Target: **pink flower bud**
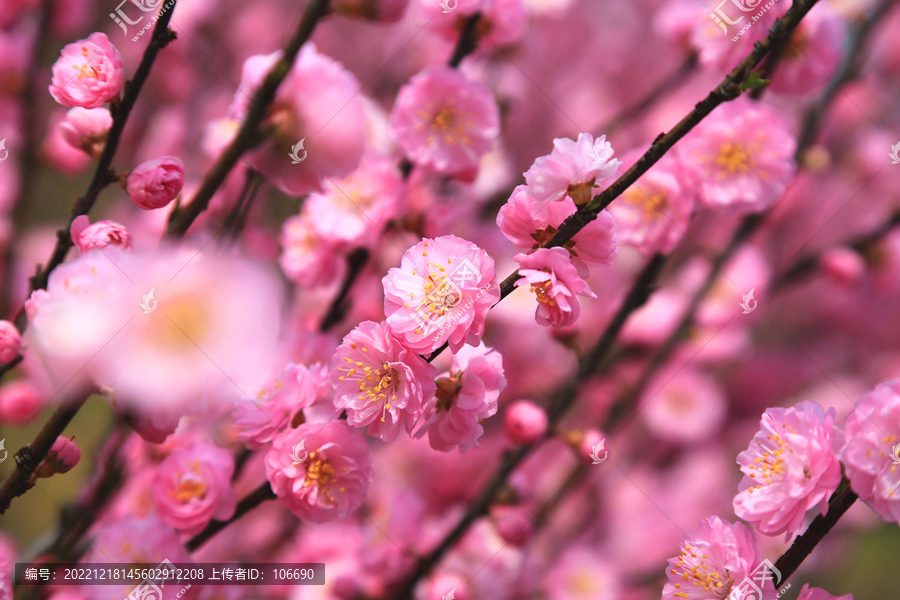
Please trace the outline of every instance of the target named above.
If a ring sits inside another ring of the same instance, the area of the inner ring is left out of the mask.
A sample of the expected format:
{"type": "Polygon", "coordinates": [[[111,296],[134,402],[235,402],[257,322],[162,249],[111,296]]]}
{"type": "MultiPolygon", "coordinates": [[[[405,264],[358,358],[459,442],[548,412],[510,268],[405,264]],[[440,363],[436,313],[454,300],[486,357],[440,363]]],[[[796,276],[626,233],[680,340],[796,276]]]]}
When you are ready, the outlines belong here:
{"type": "Polygon", "coordinates": [[[52,81],[48,91],[58,103],[64,106],[95,108],[116,97],[124,84],[125,78],[122,57],[104,33],[94,32],[87,38],[67,45],[63,48],[60,57],[52,67],[52,81]]]}
{"type": "Polygon", "coordinates": [[[151,210],[161,208],[167,205],[179,195],[184,183],[184,167],[181,160],[173,156],[164,156],[141,163],[126,176],[125,188],[130,198],[135,205],[145,210],[151,210]]]}
{"type": "Polygon", "coordinates": [[[836,282],[842,284],[849,284],[854,282],[860,278],[866,272],[866,264],[864,258],[857,252],[851,248],[843,246],[838,246],[827,250],[821,255],[820,264],[823,272],[836,282]]]}
{"type": "Polygon", "coordinates": [[[589,429],[583,436],[578,446],[578,454],[582,461],[587,464],[598,464],[604,460],[608,449],[605,446],[605,434],[593,429],[589,429]]]}
{"type": "Polygon", "coordinates": [[[526,546],[531,539],[534,529],[529,511],[521,506],[500,506],[492,507],[491,512],[492,519],[499,534],[508,543],[519,546],[526,546]]]}
{"type": "Polygon", "coordinates": [[[530,444],[538,440],[544,433],[548,425],[548,421],[544,410],[529,400],[520,400],[509,406],[505,414],[504,423],[506,435],[514,442],[521,444],[530,444]]]}
{"type": "Polygon", "coordinates": [[[109,220],[104,220],[91,224],[87,215],[81,215],[73,221],[70,231],[71,237],[80,253],[102,248],[108,245],[118,246],[125,250],[132,250],[132,240],[129,232],[123,225],[109,220]]]}
{"type": "Polygon", "coordinates": [[[14,324],[9,321],[4,320],[0,320],[0,363],[7,363],[15,359],[19,354],[20,345],[21,339],[18,331],[14,324]]]}
{"type": "Polygon", "coordinates": [[[43,396],[31,382],[23,379],[10,382],[0,387],[0,423],[7,424],[21,424],[25,423],[35,416],[42,407],[43,396]]]}
{"type": "Polygon", "coordinates": [[[60,132],[63,139],[74,148],[82,150],[97,160],[105,144],[108,131],[113,121],[108,109],[103,107],[91,109],[76,107],[67,112],[64,119],[59,125],[60,132]]]}
{"type": "Polygon", "coordinates": [[[59,436],[52,446],[47,455],[38,466],[35,472],[35,476],[46,478],[58,473],[61,474],[70,471],[79,461],[81,457],[81,452],[74,440],[74,436],[70,439],[59,436]]]}

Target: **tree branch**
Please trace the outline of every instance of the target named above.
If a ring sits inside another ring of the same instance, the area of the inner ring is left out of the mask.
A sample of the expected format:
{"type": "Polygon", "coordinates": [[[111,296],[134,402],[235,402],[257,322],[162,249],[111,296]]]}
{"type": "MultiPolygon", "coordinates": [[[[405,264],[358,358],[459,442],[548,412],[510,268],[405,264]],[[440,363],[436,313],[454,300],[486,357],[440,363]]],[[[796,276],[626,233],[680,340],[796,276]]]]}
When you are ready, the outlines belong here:
{"type": "Polygon", "coordinates": [[[266,115],[266,111],[274,99],[280,85],[290,72],[300,48],[308,41],[320,19],[328,13],[329,0],[311,0],[303,16],[295,34],[283,51],[281,58],[272,68],[254,94],[247,114],[235,138],[219,157],[214,165],[207,174],[191,202],[183,208],[172,212],[168,225],[168,235],[175,237],[182,237],[200,213],[206,209],[212,197],[243,153],[258,143],[260,125],[266,115]]]}
{"type": "Polygon", "coordinates": [[[267,481],[238,502],[234,515],[226,521],[212,521],[207,525],[205,529],[190,539],[186,546],[187,550],[191,552],[196,550],[206,542],[230,524],[236,521],[264,501],[277,497],[271,489],[270,485],[267,481]]]}

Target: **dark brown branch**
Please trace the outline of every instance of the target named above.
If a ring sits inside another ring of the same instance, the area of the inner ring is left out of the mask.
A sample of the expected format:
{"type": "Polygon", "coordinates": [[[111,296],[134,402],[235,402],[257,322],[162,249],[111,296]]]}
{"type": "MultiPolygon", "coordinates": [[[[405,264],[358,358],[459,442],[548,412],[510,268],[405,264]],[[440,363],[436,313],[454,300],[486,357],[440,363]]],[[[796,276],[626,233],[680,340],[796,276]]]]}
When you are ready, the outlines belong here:
{"type": "Polygon", "coordinates": [[[247,115],[234,139],[207,174],[191,202],[182,208],[172,212],[168,225],[168,235],[176,237],[183,236],[200,213],[206,209],[210,201],[240,157],[244,152],[259,143],[260,139],[259,129],[269,107],[273,100],[280,85],[289,73],[300,49],[309,39],[317,24],[328,12],[329,0],[311,0],[303,16],[295,34],[283,51],[280,60],[274,65],[252,97],[247,115]]]}
{"type": "Polygon", "coordinates": [[[268,482],[268,481],[239,501],[234,514],[231,518],[226,521],[212,521],[207,525],[205,529],[190,539],[186,546],[187,550],[191,552],[196,550],[223,529],[243,516],[251,510],[261,504],[263,501],[276,498],[268,482]]]}
{"type": "Polygon", "coordinates": [[[28,484],[37,467],[47,454],[50,449],[88,398],[89,393],[78,394],[76,399],[62,403],[56,410],[31,443],[20,449],[15,455],[16,468],[6,476],[0,484],[0,515],[4,514],[9,507],[13,498],[20,496],[30,489],[28,484]]]}
{"type": "MultiPolygon", "coordinates": [[[[643,269],[617,312],[595,346],[580,364],[578,377],[574,378],[558,394],[548,411],[549,429],[553,429],[564,412],[575,400],[579,380],[586,374],[595,371],[611,349],[615,339],[630,314],[645,303],[651,291],[652,285],[667,260],[661,255],[655,255],[643,269]]],[[[417,582],[430,571],[453,546],[458,542],[474,521],[487,514],[490,506],[497,494],[503,489],[510,474],[539,442],[509,451],[504,455],[503,462],[454,528],[429,554],[418,561],[411,574],[401,585],[394,600],[406,600],[412,597],[412,592],[417,582]]]]}
{"type": "Polygon", "coordinates": [[[478,30],[478,26],[482,16],[480,12],[476,12],[465,20],[462,28],[460,37],[448,65],[455,68],[460,65],[461,61],[476,48],[480,35],[478,30]]]}
{"type": "MultiPolygon", "coordinates": [[[[740,96],[742,92],[741,85],[751,70],[755,68],[773,46],[783,38],[790,36],[803,17],[808,13],[818,0],[796,0],[786,14],[774,24],[766,38],[754,44],[754,49],[708,96],[696,104],[694,109],[667,133],[660,135],[641,158],[608,188],[596,196],[579,210],[564,221],[555,235],[544,247],[562,246],[567,242],[644,174],[668,151],[717,107],[740,96]]],[[[514,284],[521,276],[515,271],[501,283],[501,298],[508,296],[514,289],[514,284]]]]}
{"type": "Polygon", "coordinates": [[[347,256],[348,270],[341,288],[338,294],[333,301],[328,311],[321,321],[319,329],[321,332],[325,332],[342,320],[349,306],[348,298],[349,292],[369,258],[370,254],[368,250],[364,248],[357,248],[347,256]]]}

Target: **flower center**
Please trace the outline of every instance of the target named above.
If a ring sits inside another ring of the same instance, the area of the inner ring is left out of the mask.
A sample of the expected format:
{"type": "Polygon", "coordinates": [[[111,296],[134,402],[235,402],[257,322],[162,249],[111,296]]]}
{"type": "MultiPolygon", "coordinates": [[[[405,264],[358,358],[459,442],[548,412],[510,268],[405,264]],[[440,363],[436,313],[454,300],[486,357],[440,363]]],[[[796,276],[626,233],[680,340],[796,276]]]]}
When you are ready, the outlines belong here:
{"type": "Polygon", "coordinates": [[[624,194],[625,201],[639,209],[643,209],[643,219],[646,221],[655,221],[661,218],[664,210],[667,208],[668,193],[664,190],[656,190],[648,194],[643,190],[638,189],[636,186],[631,186],[624,194]]]}
{"type": "Polygon", "coordinates": [[[179,481],[176,491],[175,489],[171,493],[180,504],[185,504],[195,499],[199,500],[204,498],[207,491],[207,487],[202,481],[191,478],[179,481]]]}
{"type": "MultiPolygon", "coordinates": [[[[339,378],[342,382],[346,378],[359,380],[358,399],[363,400],[368,399],[373,403],[383,400],[384,404],[381,420],[384,423],[386,413],[391,407],[390,402],[396,399],[395,387],[399,380],[399,376],[395,368],[387,362],[382,363],[380,367],[374,369],[370,366],[360,361],[355,362],[345,356],[345,361],[352,366],[338,369],[342,374],[339,378]],[[387,394],[392,395],[388,401],[387,394]],[[362,368],[362,374],[358,370],[362,368]]],[[[362,352],[368,352],[367,347],[362,347],[362,352]]],[[[354,343],[353,350],[357,347],[354,343]]]]}
{"type": "MultiPolygon", "coordinates": [[[[320,495],[324,495],[330,503],[335,504],[336,502],[332,496],[330,486],[337,481],[337,474],[335,470],[328,462],[316,457],[317,452],[311,452],[309,455],[310,460],[303,485],[305,488],[316,484],[320,495]]],[[[344,487],[339,489],[344,492],[344,487]]]]}
{"type": "MultiPolygon", "coordinates": [[[[748,476],[761,483],[771,484],[774,477],[782,475],[784,470],[783,466],[785,459],[782,457],[785,451],[793,452],[788,443],[778,434],[767,436],[765,445],[762,441],[756,442],[766,450],[748,468],[751,472],[748,476]]],[[[762,488],[761,484],[749,488],[749,492],[762,488]]],[[[787,431],[793,431],[792,427],[786,426],[787,431]]]]}
{"type": "Polygon", "coordinates": [[[556,306],[556,302],[549,293],[549,289],[551,285],[551,280],[547,280],[539,283],[531,283],[530,286],[531,291],[535,293],[538,302],[544,304],[548,304],[551,306],[556,306]]]}
{"type": "MultiPolygon", "coordinates": [[[[678,560],[677,567],[670,570],[673,575],[680,575],[686,586],[698,588],[706,592],[711,592],[718,598],[724,598],[728,596],[734,583],[730,573],[726,568],[724,575],[716,571],[710,571],[709,556],[697,548],[693,548],[686,543],[678,560]],[[679,573],[678,566],[683,571],[679,573]]],[[[679,591],[672,595],[687,600],[690,596],[687,592],[679,591]]],[[[676,582],[675,587],[680,589],[683,585],[676,582]]]]}
{"type": "Polygon", "coordinates": [[[434,104],[428,104],[423,111],[419,111],[418,115],[422,123],[416,126],[416,130],[422,130],[426,124],[430,134],[426,140],[428,146],[436,143],[435,135],[440,136],[443,142],[449,145],[453,145],[460,142],[465,145],[469,145],[471,141],[466,132],[466,128],[475,125],[469,114],[454,107],[452,101],[449,101],[438,109],[434,104]]]}
{"type": "MultiPolygon", "coordinates": [[[[78,81],[82,81],[85,76],[95,79],[98,79],[98,72],[96,68],[85,63],[81,65],[73,64],[72,67],[78,71],[77,78],[78,81]]],[[[88,57],[88,50],[86,46],[82,46],[81,51],[82,56],[86,58],[88,57]]]]}
{"type": "Polygon", "coordinates": [[[429,316],[433,317],[435,316],[440,317],[449,312],[457,306],[461,299],[461,294],[458,288],[449,279],[446,275],[440,272],[433,272],[428,275],[424,285],[424,295],[420,306],[428,310],[429,316]]]}
{"type": "Polygon", "coordinates": [[[721,146],[720,151],[715,161],[718,166],[732,174],[739,172],[743,173],[748,171],[750,166],[755,164],[750,152],[739,142],[726,142],[721,146]]]}
{"type": "Polygon", "coordinates": [[[443,377],[436,380],[437,390],[435,394],[437,401],[437,406],[438,410],[449,410],[452,406],[463,386],[461,381],[462,372],[454,374],[452,372],[449,377],[443,377]]]}

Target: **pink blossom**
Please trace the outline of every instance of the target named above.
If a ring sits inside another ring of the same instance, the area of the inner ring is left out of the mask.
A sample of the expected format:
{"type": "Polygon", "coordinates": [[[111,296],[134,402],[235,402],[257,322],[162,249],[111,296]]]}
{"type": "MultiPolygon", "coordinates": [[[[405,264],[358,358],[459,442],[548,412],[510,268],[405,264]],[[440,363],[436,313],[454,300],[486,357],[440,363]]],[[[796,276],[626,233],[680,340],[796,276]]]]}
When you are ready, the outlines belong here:
{"type": "Polygon", "coordinates": [[[9,362],[15,359],[19,355],[21,340],[20,334],[17,328],[12,322],[5,320],[0,320],[0,364],[9,362]]]}
{"type": "MultiPolygon", "coordinates": [[[[669,254],[678,246],[687,231],[694,205],[693,191],[683,174],[683,167],[670,155],[665,155],[607,208],[615,221],[616,231],[620,243],[633,246],[644,256],[649,256],[657,252],[669,254]]],[[[622,162],[629,167],[639,158],[638,153],[629,153],[622,162]]]]}
{"type": "Polygon", "coordinates": [[[130,198],[135,205],[145,210],[151,210],[161,208],[167,205],[178,196],[182,189],[184,182],[184,166],[181,160],[174,156],[164,156],[141,163],[126,176],[125,188],[130,198]]]}
{"type": "Polygon", "coordinates": [[[248,449],[255,450],[264,447],[276,434],[302,417],[302,409],[312,405],[316,401],[317,391],[315,377],[305,366],[289,363],[277,377],[260,391],[254,400],[242,399],[235,403],[233,424],[241,430],[238,436],[248,449]]]}
{"type": "Polygon", "coordinates": [[[4,383],[0,388],[0,423],[7,424],[23,424],[31,420],[41,409],[45,399],[38,389],[28,379],[21,379],[4,383]]]}
{"type": "Polygon", "coordinates": [[[82,150],[94,158],[98,159],[105,144],[108,131],[112,124],[112,118],[108,109],[104,107],[89,109],[74,107],[67,112],[63,121],[59,123],[59,130],[64,140],[74,148],[82,150]]]}
{"type": "Polygon", "coordinates": [[[822,588],[811,588],[807,582],[801,589],[797,600],[854,600],[853,594],[847,594],[839,596],[834,596],[822,588]]]}
{"type": "Polygon", "coordinates": [[[334,5],[334,10],[345,15],[358,17],[377,22],[386,23],[392,23],[401,20],[410,0],[337,0],[334,5]]]}
{"type": "Polygon", "coordinates": [[[289,217],[283,224],[279,240],[283,250],[278,262],[286,276],[296,284],[308,288],[326,285],[335,279],[337,272],[337,253],[334,247],[319,235],[309,217],[305,214],[289,217]]]}
{"type": "Polygon", "coordinates": [[[52,81],[49,87],[50,94],[62,106],[79,107],[90,109],[98,107],[116,97],[124,84],[125,78],[122,57],[104,33],[95,32],[85,39],[66,45],[52,68],[52,81]]]}
{"type": "Polygon", "coordinates": [[[95,249],[101,249],[109,245],[117,246],[127,251],[131,250],[133,246],[131,235],[124,226],[114,221],[108,220],[98,221],[92,224],[86,215],[80,215],[73,220],[70,230],[70,235],[80,254],[95,249]]]}
{"type": "Polygon", "coordinates": [[[351,247],[363,246],[371,249],[376,245],[389,221],[399,215],[402,208],[403,183],[395,166],[384,158],[366,158],[348,178],[336,181],[325,180],[325,193],[311,193],[304,204],[304,213],[320,237],[332,244],[345,244],[351,247]]]}
{"type": "Polygon", "coordinates": [[[504,375],[502,355],[482,343],[478,347],[466,346],[454,355],[450,371],[440,375],[436,382],[437,388],[436,396],[426,407],[421,433],[427,430],[431,447],[442,452],[449,452],[458,445],[461,453],[475,446],[484,432],[481,422],[497,413],[499,393],[505,388],[507,381],[504,375]]]}
{"type": "Polygon", "coordinates": [[[507,542],[516,546],[525,547],[532,539],[534,531],[533,516],[530,510],[524,506],[514,506],[495,504],[490,509],[491,519],[501,537],[507,542]]]}
{"type": "Polygon", "coordinates": [[[294,429],[289,429],[277,435],[265,456],[266,475],[276,495],[289,510],[304,522],[322,523],[346,517],[363,502],[373,478],[372,458],[365,440],[344,421],[332,421],[323,426],[316,424],[306,424],[294,429]],[[306,451],[309,457],[297,462],[306,451]]]}
{"type": "MultiPolygon", "coordinates": [[[[687,536],[681,547],[681,555],[668,559],[669,565],[666,574],[669,580],[663,588],[663,600],[680,600],[687,598],[694,600],[719,600],[727,596],[733,588],[755,571],[762,560],[751,530],[741,522],[733,524],[714,516],[702,521],[693,534],[687,536]]],[[[772,580],[767,580],[763,588],[764,598],[774,598],[775,594],[772,580]]]]}
{"type": "MultiPolygon", "coordinates": [[[[565,219],[576,212],[577,208],[571,197],[566,197],[557,202],[547,203],[539,203],[530,196],[528,186],[517,186],[507,203],[500,209],[496,221],[504,235],[517,246],[521,248],[535,249],[551,239],[565,219]]],[[[566,246],[572,256],[573,263],[579,266],[599,266],[611,264],[619,252],[616,224],[610,212],[603,210],[590,222],[575,235],[566,246]]]]}
{"type": "Polygon", "coordinates": [[[51,447],[47,454],[36,468],[34,474],[35,477],[45,478],[50,477],[55,474],[62,474],[66,473],[76,466],[81,457],[81,452],[74,440],[74,436],[70,439],[60,435],[51,447]]]}
{"type": "Polygon", "coordinates": [[[777,92],[799,94],[813,91],[830,81],[841,63],[846,36],[846,26],[844,20],[829,4],[819,3],[810,11],[798,25],[784,51],[772,80],[771,89],[777,92]]]}
{"type": "Polygon", "coordinates": [[[846,441],[841,451],[841,459],[854,492],[887,522],[900,522],[900,471],[897,467],[900,462],[900,380],[895,379],[882,382],[860,400],[845,422],[846,441]]]}
{"type": "Polygon", "coordinates": [[[518,444],[532,444],[542,437],[546,430],[548,423],[546,412],[530,400],[518,400],[507,407],[504,417],[504,430],[508,438],[518,444]]]}
{"type": "Polygon", "coordinates": [[[434,381],[436,369],[417,354],[403,345],[394,335],[387,324],[365,321],[345,336],[334,357],[331,373],[335,391],[334,402],[336,406],[347,410],[349,423],[357,427],[369,426],[368,434],[386,441],[394,441],[403,427],[409,434],[424,410],[425,403],[434,396],[436,389],[434,381]]]}
{"type": "Polygon", "coordinates": [[[454,9],[449,12],[445,11],[439,0],[419,0],[423,15],[428,21],[428,26],[445,39],[454,43],[458,40],[467,18],[478,12],[482,12],[480,29],[483,39],[482,45],[488,49],[511,44],[521,39],[526,30],[527,16],[524,0],[455,0],[446,4],[454,9]]]}
{"type": "Polygon", "coordinates": [[[25,301],[24,306],[29,321],[33,320],[40,305],[49,298],[49,293],[43,289],[39,289],[32,292],[28,300],[25,301]]]}
{"type": "Polygon", "coordinates": [[[734,498],[734,509],[737,516],[756,526],[761,533],[768,535],[784,534],[787,540],[802,526],[807,511],[818,504],[821,514],[827,514],[828,500],[841,481],[841,468],[833,448],[835,410],[831,408],[826,412],[818,403],[806,401],[787,409],[778,407],[766,410],[761,421],[761,430],[754,437],[748,449],[739,455],[737,461],[744,475],[739,488],[741,492],[734,498]]]}
{"type": "Polygon", "coordinates": [[[664,440],[675,443],[694,443],[708,438],[716,434],[720,429],[726,416],[727,398],[717,381],[701,371],[689,366],[682,369],[675,365],[670,368],[662,371],[650,381],[640,403],[643,408],[641,412],[648,427],[654,435],[664,440]]]}
{"type": "Polygon", "coordinates": [[[600,557],[593,546],[577,545],[566,550],[546,573],[543,584],[548,600],[616,600],[622,597],[622,583],[612,564],[600,557]]]}
{"type": "Polygon", "coordinates": [[[540,248],[530,255],[517,254],[515,258],[519,265],[519,273],[523,277],[516,282],[516,287],[530,285],[531,291],[535,293],[538,304],[534,319],[541,326],[551,326],[558,329],[570,326],[578,319],[580,312],[580,304],[577,295],[597,298],[583,278],[587,274],[577,268],[566,249],[558,247],[540,248]]]}
{"type": "Polygon", "coordinates": [[[598,430],[590,429],[583,434],[577,448],[579,456],[584,463],[589,464],[595,464],[595,456],[601,460],[605,460],[608,456],[608,448],[605,447],[606,435],[598,430]]]}
{"type": "Polygon", "coordinates": [[[235,492],[231,487],[231,480],[235,466],[231,452],[206,442],[194,442],[175,450],[159,465],[152,487],[152,494],[159,515],[165,523],[190,535],[198,533],[213,519],[224,521],[234,514],[237,501],[235,492]]]}
{"type": "Polygon", "coordinates": [[[850,285],[858,281],[865,275],[867,266],[864,257],[853,248],[845,246],[836,246],[823,251],[820,258],[820,266],[823,272],[834,281],[843,285],[850,285]]]}
{"type": "Polygon", "coordinates": [[[759,212],[771,207],[780,198],[795,171],[794,152],[797,144],[780,115],[770,107],[742,97],[720,106],[688,134],[676,148],[682,163],[696,181],[699,201],[706,206],[740,214],[759,212]]]}
{"type": "Polygon", "coordinates": [[[529,195],[538,202],[559,200],[568,195],[580,206],[590,200],[597,182],[607,179],[615,175],[619,166],[619,160],[613,158],[613,149],[604,134],[596,139],[589,133],[580,133],[576,141],[566,138],[554,138],[552,154],[538,157],[525,174],[529,195]]]}
{"type": "Polygon", "coordinates": [[[401,148],[414,163],[444,174],[454,175],[471,182],[477,173],[479,158],[490,149],[492,140],[499,134],[499,110],[492,94],[483,84],[470,80],[456,69],[446,66],[434,66],[426,69],[413,77],[398,93],[390,118],[390,126],[401,148]]]}
{"type": "Polygon", "coordinates": [[[475,244],[453,235],[431,239],[426,238],[405,252],[399,268],[391,268],[382,280],[385,294],[384,307],[389,327],[407,346],[419,352],[431,352],[448,341],[452,352],[457,353],[464,344],[477,345],[482,337],[487,312],[500,298],[493,259],[475,244]]]}
{"type": "MultiPolygon", "coordinates": [[[[362,99],[358,96],[361,86],[355,77],[338,62],[318,52],[313,44],[308,42],[301,49],[288,75],[279,87],[264,127],[271,141],[249,155],[250,164],[275,182],[285,193],[298,196],[319,188],[322,177],[345,177],[357,168],[365,148],[365,122],[362,99]],[[289,157],[292,148],[302,140],[306,159],[295,165],[289,157]]],[[[229,113],[229,118],[241,120],[246,116],[253,93],[281,57],[281,51],[272,54],[251,56],[244,62],[239,90],[235,94],[229,113]]]]}

